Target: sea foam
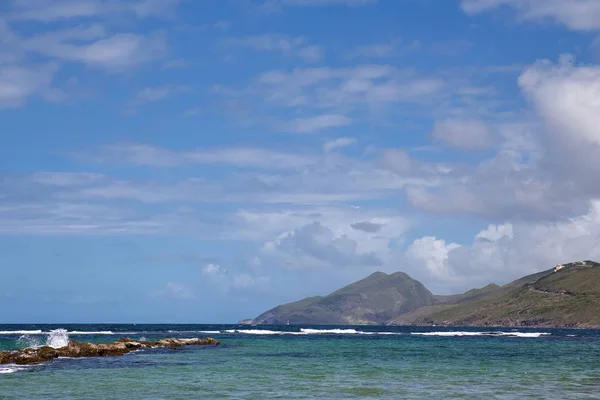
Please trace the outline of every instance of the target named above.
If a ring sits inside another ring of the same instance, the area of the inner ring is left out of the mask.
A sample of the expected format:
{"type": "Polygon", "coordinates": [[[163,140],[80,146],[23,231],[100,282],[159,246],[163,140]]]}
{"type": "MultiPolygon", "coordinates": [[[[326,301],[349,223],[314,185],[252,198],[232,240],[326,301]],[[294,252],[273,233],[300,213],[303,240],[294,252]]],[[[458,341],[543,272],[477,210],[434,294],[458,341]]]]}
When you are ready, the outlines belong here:
{"type": "Polygon", "coordinates": [[[364,332],[358,331],[354,329],[315,329],[301,328],[300,332],[308,334],[355,334],[366,333],[364,332]]]}
{"type": "Polygon", "coordinates": [[[0,374],[7,374],[16,372],[21,371],[27,369],[24,367],[13,365],[5,365],[1,367],[0,368],[0,374]]]}
{"type": "Polygon", "coordinates": [[[537,338],[542,336],[551,335],[551,333],[541,332],[509,332],[487,331],[479,332],[457,331],[451,331],[445,332],[442,331],[438,332],[411,332],[412,335],[431,336],[444,336],[448,337],[459,336],[501,336],[529,338],[537,338]]]}
{"type": "Polygon", "coordinates": [[[69,338],[67,330],[63,329],[57,329],[50,332],[46,341],[46,345],[55,348],[59,348],[67,346],[69,342],[69,338]]]}
{"type": "Polygon", "coordinates": [[[0,335],[29,335],[42,334],[44,333],[40,330],[15,330],[11,331],[0,331],[0,335]]]}

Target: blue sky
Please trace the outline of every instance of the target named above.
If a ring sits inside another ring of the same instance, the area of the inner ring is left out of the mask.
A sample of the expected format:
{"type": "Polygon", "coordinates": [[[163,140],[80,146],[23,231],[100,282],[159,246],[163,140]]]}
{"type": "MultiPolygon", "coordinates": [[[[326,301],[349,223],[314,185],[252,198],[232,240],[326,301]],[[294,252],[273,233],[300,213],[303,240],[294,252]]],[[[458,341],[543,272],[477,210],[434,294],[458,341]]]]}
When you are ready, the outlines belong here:
{"type": "Polygon", "coordinates": [[[0,322],[232,322],[253,316],[277,304],[331,291],[375,271],[405,271],[439,294],[455,293],[492,282],[501,283],[567,261],[600,258],[600,190],[596,178],[600,172],[600,2],[589,0],[220,0],[13,0],[0,3],[0,301],[0,322]]]}

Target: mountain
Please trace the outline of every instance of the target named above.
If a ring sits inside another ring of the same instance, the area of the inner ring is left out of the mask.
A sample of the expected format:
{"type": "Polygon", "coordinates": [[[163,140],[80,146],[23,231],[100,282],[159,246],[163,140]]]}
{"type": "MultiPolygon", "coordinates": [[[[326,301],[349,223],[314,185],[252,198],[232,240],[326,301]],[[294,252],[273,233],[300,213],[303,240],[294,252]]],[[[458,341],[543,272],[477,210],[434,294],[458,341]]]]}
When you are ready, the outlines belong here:
{"type": "Polygon", "coordinates": [[[461,326],[512,326],[567,327],[600,327],[600,264],[592,261],[577,261],[524,277],[502,286],[493,284],[461,294],[448,296],[435,296],[420,283],[401,271],[390,275],[378,272],[325,296],[310,297],[297,302],[285,304],[269,310],[252,320],[252,324],[314,324],[343,325],[349,324],[438,325],[461,326]]]}
{"type": "Polygon", "coordinates": [[[492,288],[482,295],[474,298],[426,307],[392,318],[387,324],[414,324],[419,325],[430,324],[460,326],[515,326],[580,327],[600,327],[600,264],[592,261],[580,261],[563,265],[559,265],[552,269],[524,277],[501,287],[492,288]]]}
{"type": "Polygon", "coordinates": [[[265,312],[253,320],[253,324],[284,324],[288,322],[292,324],[320,324],[335,325],[358,324],[383,324],[395,316],[400,315],[437,302],[433,294],[420,283],[403,272],[399,272],[389,275],[382,272],[377,272],[365,278],[340,289],[326,296],[309,297],[300,301],[279,306],[265,312]]]}

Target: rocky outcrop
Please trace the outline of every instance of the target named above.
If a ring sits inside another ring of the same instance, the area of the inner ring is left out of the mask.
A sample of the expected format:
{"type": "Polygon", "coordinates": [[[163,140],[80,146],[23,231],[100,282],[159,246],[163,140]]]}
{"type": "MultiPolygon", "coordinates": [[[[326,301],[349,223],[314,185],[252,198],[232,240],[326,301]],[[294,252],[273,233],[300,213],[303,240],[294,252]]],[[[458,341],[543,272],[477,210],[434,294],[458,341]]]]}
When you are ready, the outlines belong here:
{"type": "Polygon", "coordinates": [[[0,364],[10,364],[25,365],[36,364],[51,360],[60,357],[96,357],[117,356],[125,354],[135,350],[146,348],[174,348],[193,345],[219,345],[220,342],[212,338],[193,338],[187,339],[167,338],[154,341],[138,341],[128,338],[122,338],[118,341],[106,344],[97,344],[72,340],[65,347],[57,348],[46,346],[35,348],[29,348],[12,351],[6,351],[0,352],[0,364]]]}

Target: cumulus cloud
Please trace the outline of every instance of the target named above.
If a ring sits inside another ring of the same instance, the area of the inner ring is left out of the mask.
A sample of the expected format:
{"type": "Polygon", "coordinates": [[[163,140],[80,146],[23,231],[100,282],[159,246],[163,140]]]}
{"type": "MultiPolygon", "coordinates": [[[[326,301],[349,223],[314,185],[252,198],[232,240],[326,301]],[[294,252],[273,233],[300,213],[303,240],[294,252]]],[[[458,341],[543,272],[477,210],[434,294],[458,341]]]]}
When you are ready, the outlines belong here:
{"type": "Polygon", "coordinates": [[[576,66],[572,58],[565,55],[557,65],[547,61],[540,61],[526,69],[519,79],[519,85],[533,103],[545,126],[543,139],[548,153],[544,162],[554,169],[556,175],[564,180],[572,180],[578,184],[578,189],[595,196],[600,196],[600,192],[595,177],[600,171],[600,93],[600,66],[576,66]]]}
{"type": "Polygon", "coordinates": [[[298,271],[313,270],[338,270],[340,274],[358,277],[366,271],[377,269],[389,269],[394,246],[399,243],[411,224],[408,220],[389,211],[359,209],[351,207],[319,207],[275,212],[245,212],[239,215],[243,218],[248,237],[253,234],[255,240],[264,240],[259,252],[260,265],[264,268],[270,267],[276,269],[285,268],[298,271]]]}
{"type": "MultiPolygon", "coordinates": [[[[550,219],[579,215],[587,210],[590,201],[599,198],[600,192],[595,178],[600,171],[600,139],[598,127],[600,123],[600,68],[593,66],[577,66],[571,57],[564,55],[557,64],[547,61],[540,61],[526,68],[519,78],[518,83],[525,96],[529,99],[540,122],[518,130],[518,135],[502,133],[507,127],[499,128],[500,134],[507,138],[506,144],[496,155],[482,162],[474,168],[463,169],[461,174],[448,176],[433,190],[422,186],[407,187],[407,197],[414,205],[430,211],[472,213],[500,219],[550,219]],[[530,145],[521,140],[528,136],[536,139],[530,145]]],[[[413,166],[412,160],[405,156],[399,166],[409,171],[413,166]]]]}
{"type": "Polygon", "coordinates": [[[361,253],[357,251],[357,243],[344,234],[337,235],[328,228],[315,221],[282,235],[274,241],[265,243],[261,251],[264,256],[281,258],[285,265],[297,268],[304,268],[330,266],[340,267],[373,266],[381,265],[382,261],[372,252],[361,253]]]}
{"type": "Polygon", "coordinates": [[[369,221],[360,221],[362,222],[358,222],[351,224],[351,227],[355,229],[370,233],[374,233],[378,232],[382,229],[383,225],[382,224],[369,221]]]}
{"type": "Polygon", "coordinates": [[[463,246],[432,237],[426,237],[415,240],[408,248],[405,257],[409,261],[416,276],[429,280],[435,290],[449,293],[485,285],[491,282],[503,284],[524,275],[552,268],[558,263],[563,263],[585,259],[600,259],[600,248],[596,245],[600,239],[600,203],[593,202],[588,212],[580,216],[557,222],[542,222],[534,224],[520,222],[491,226],[477,234],[471,244],[463,246]]]}

